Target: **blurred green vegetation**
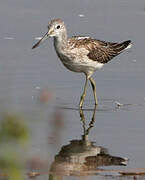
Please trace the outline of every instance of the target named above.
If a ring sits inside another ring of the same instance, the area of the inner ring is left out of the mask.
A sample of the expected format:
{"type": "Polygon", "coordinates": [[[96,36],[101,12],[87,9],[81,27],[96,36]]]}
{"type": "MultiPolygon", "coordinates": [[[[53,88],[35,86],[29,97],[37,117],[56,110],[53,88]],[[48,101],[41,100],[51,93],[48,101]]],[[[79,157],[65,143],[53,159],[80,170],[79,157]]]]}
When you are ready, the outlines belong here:
{"type": "Polygon", "coordinates": [[[16,114],[6,114],[2,120],[0,124],[0,142],[12,141],[20,143],[18,142],[20,142],[24,143],[28,138],[28,129],[25,124],[24,121],[20,115],[16,114]]]}
{"type": "Polygon", "coordinates": [[[5,175],[6,176],[8,180],[23,180],[24,178],[23,171],[22,173],[22,168],[24,165],[24,155],[23,155],[26,143],[28,141],[29,137],[29,132],[24,120],[21,115],[10,113],[8,113],[3,116],[0,122],[0,167],[1,175],[5,175]]]}

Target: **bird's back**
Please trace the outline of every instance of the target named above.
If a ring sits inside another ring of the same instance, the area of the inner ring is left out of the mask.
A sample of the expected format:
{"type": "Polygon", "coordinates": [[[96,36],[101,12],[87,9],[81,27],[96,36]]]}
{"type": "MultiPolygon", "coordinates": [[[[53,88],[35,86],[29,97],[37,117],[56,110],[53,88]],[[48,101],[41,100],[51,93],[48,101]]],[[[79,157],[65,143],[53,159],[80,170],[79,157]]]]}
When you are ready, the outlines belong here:
{"type": "Polygon", "coordinates": [[[131,45],[131,41],[129,40],[125,41],[121,43],[112,42],[108,42],[94,39],[88,37],[74,36],[68,40],[69,46],[72,49],[82,49],[82,48],[86,49],[86,51],[87,55],[90,60],[99,62],[104,64],[111,60],[112,58],[118,55],[126,49],[130,47],[131,45]]]}

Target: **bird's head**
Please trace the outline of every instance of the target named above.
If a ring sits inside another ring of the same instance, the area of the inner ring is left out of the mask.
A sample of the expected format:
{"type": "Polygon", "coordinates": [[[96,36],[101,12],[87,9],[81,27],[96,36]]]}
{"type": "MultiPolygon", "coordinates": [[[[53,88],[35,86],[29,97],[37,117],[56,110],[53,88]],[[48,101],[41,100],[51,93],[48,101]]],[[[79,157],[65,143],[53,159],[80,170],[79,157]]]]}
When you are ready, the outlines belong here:
{"type": "Polygon", "coordinates": [[[55,19],[51,21],[48,23],[48,30],[46,34],[31,48],[33,49],[37,47],[43,42],[47,39],[49,38],[47,37],[62,37],[65,33],[66,35],[66,29],[64,23],[61,19],[55,19]]]}

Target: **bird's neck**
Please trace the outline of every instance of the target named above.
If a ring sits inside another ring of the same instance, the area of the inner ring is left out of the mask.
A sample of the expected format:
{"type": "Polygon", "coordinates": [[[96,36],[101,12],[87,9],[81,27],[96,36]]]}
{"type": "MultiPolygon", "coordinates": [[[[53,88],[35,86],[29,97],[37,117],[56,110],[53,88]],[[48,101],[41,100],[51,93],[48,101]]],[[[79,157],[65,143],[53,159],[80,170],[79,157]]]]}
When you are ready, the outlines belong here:
{"type": "Polygon", "coordinates": [[[56,49],[56,50],[60,50],[64,49],[67,45],[67,33],[65,32],[60,34],[59,35],[59,36],[54,37],[54,45],[56,49]]]}

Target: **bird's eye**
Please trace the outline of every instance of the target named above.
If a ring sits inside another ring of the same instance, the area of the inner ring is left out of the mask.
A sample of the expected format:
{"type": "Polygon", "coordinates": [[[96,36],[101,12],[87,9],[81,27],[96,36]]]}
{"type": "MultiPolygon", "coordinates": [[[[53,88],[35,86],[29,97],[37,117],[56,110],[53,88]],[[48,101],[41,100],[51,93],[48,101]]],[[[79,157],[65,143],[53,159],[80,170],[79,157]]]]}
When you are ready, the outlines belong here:
{"type": "Polygon", "coordinates": [[[55,28],[60,29],[60,25],[59,25],[55,28]]]}

